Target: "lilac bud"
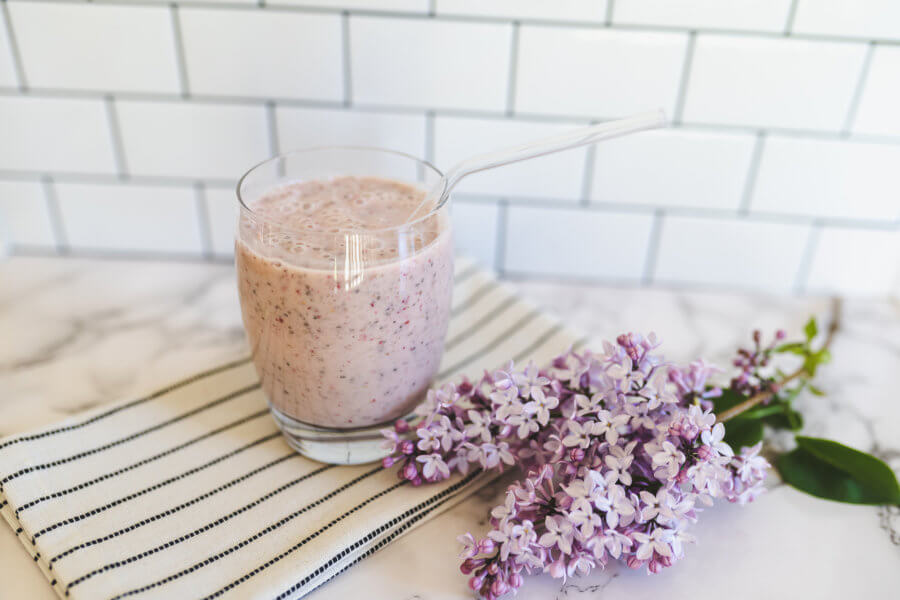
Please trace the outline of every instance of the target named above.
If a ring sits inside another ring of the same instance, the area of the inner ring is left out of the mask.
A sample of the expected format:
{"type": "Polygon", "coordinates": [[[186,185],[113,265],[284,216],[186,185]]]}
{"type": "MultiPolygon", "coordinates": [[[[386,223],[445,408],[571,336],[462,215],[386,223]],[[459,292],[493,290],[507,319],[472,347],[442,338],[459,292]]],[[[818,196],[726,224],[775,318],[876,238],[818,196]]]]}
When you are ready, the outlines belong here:
{"type": "Polygon", "coordinates": [[[775,339],[780,341],[781,340],[785,339],[786,335],[787,335],[784,329],[778,329],[775,333],[775,339]]]}
{"type": "Polygon", "coordinates": [[[413,453],[415,448],[412,441],[408,440],[404,440],[399,444],[399,449],[402,454],[409,455],[413,453]]]}
{"type": "Polygon", "coordinates": [[[522,586],[524,582],[522,575],[517,572],[515,572],[509,575],[509,583],[510,587],[514,589],[518,588],[522,586]]]}
{"type": "Polygon", "coordinates": [[[627,566],[632,569],[638,569],[642,567],[645,561],[638,559],[634,556],[630,556],[626,562],[627,566]]]}
{"type": "Polygon", "coordinates": [[[476,565],[473,559],[469,558],[464,561],[460,566],[460,570],[464,575],[468,575],[474,570],[476,565]]]}
{"type": "Polygon", "coordinates": [[[478,591],[482,586],[484,582],[484,578],[483,574],[479,574],[481,575],[476,575],[470,578],[468,582],[470,589],[474,591],[478,591]]]}
{"type": "Polygon", "coordinates": [[[648,570],[650,573],[657,574],[662,570],[663,566],[658,560],[655,559],[650,561],[648,565],[648,570]]]}
{"type": "Polygon", "coordinates": [[[703,445],[697,448],[696,455],[699,459],[705,461],[710,459],[714,454],[712,450],[709,446],[703,445]]]}
{"type": "Polygon", "coordinates": [[[406,420],[402,419],[397,419],[394,424],[394,428],[397,433],[401,434],[405,433],[409,431],[409,424],[406,420]]]}
{"type": "Polygon", "coordinates": [[[395,463],[395,457],[391,456],[387,456],[382,459],[382,464],[384,468],[388,468],[392,467],[395,463]]]}
{"type": "Polygon", "coordinates": [[[491,592],[497,596],[500,596],[504,594],[508,591],[508,584],[502,579],[497,578],[493,583],[491,587],[491,592]]]}
{"type": "Polygon", "coordinates": [[[583,449],[576,446],[571,449],[569,455],[571,461],[576,463],[580,463],[584,458],[585,453],[583,449]]]}
{"type": "Polygon", "coordinates": [[[405,466],[403,470],[404,479],[405,478],[412,481],[414,479],[418,476],[418,472],[415,463],[410,461],[405,466]]]}
{"type": "Polygon", "coordinates": [[[478,547],[479,553],[485,554],[489,554],[494,551],[496,546],[494,541],[490,538],[485,538],[479,542],[478,547]]]}
{"type": "Polygon", "coordinates": [[[488,565],[487,570],[487,572],[491,575],[496,575],[499,571],[499,566],[496,562],[492,562],[488,565]]]}
{"type": "Polygon", "coordinates": [[[566,569],[561,557],[549,565],[548,570],[552,578],[561,578],[565,577],[566,573],[566,569]]]}
{"type": "Polygon", "coordinates": [[[423,481],[422,482],[422,478],[418,476],[411,480],[411,484],[415,487],[417,487],[421,485],[423,481]]]}
{"type": "Polygon", "coordinates": [[[760,342],[761,338],[761,331],[757,329],[753,331],[752,336],[754,342],[758,344],[760,342]]]}

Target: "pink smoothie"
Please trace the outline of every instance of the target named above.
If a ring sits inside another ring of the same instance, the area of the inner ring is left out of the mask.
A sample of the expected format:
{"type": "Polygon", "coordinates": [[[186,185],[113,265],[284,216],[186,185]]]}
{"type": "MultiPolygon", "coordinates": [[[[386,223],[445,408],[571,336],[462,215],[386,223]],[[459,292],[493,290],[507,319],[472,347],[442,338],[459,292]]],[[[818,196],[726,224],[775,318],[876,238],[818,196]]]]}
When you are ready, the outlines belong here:
{"type": "Polygon", "coordinates": [[[351,428],[375,425],[404,415],[421,399],[440,362],[449,315],[453,266],[452,240],[446,214],[436,214],[417,225],[403,230],[388,229],[402,224],[423,198],[422,190],[398,181],[371,177],[344,177],[292,183],[268,191],[241,211],[236,260],[243,321],[251,343],[255,365],[270,403],[280,412],[296,420],[323,427],[351,428]]]}

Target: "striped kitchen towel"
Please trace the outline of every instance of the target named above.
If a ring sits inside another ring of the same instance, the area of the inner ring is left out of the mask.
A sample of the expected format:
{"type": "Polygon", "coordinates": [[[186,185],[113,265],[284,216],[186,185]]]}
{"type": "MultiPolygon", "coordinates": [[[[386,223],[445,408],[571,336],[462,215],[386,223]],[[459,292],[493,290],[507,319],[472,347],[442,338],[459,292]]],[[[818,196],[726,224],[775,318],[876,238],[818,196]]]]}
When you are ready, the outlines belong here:
{"type": "MultiPolygon", "coordinates": [[[[298,598],[452,505],[491,477],[477,473],[415,488],[398,479],[395,473],[378,465],[326,466],[298,455],[285,444],[269,414],[249,357],[193,375],[150,393],[62,422],[53,427],[0,440],[0,511],[60,596],[85,599],[162,598],[298,598]]],[[[439,381],[496,367],[508,359],[545,361],[569,346],[585,342],[470,262],[459,260],[456,269],[452,316],[439,381]]]]}

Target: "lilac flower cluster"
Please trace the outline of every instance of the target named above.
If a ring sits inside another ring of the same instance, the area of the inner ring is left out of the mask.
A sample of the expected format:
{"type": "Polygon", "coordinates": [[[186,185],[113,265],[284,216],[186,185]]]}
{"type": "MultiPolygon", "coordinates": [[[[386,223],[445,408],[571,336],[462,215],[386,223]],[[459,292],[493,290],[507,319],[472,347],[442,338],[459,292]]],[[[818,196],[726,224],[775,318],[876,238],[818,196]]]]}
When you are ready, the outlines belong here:
{"type": "Polygon", "coordinates": [[[736,357],[733,361],[733,365],[739,369],[738,373],[732,378],[730,388],[736,392],[748,396],[766,392],[778,393],[778,387],[773,377],[764,375],[768,368],[771,357],[777,346],[786,336],[786,331],[778,329],[770,344],[762,346],[762,333],[758,330],[753,330],[753,341],[755,346],[751,349],[739,348],[736,357]]]}
{"type": "Polygon", "coordinates": [[[522,586],[523,574],[545,571],[558,578],[587,573],[613,559],[654,574],[683,556],[683,544],[694,541],[686,529],[717,497],[744,504],[759,495],[769,464],[758,455],[760,445],[744,449],[738,457],[723,440],[724,428],[711,411],[708,398],[719,392],[706,383],[714,369],[700,360],[683,369],[667,363],[652,352],[658,345],[655,337],[627,334],[604,346],[603,354],[569,352],[557,358],[544,371],[530,364],[521,372],[511,364],[474,382],[466,380],[431,392],[418,411],[422,418],[413,432],[404,420],[384,432],[391,455],[384,460],[385,466],[399,465],[399,475],[415,485],[447,479],[453,471],[465,473],[472,468],[501,470],[516,465],[526,476],[509,487],[504,504],[491,511],[491,531],[481,540],[469,534],[459,537],[464,546],[462,572],[470,576],[469,586],[483,597],[492,600],[522,586]]]}

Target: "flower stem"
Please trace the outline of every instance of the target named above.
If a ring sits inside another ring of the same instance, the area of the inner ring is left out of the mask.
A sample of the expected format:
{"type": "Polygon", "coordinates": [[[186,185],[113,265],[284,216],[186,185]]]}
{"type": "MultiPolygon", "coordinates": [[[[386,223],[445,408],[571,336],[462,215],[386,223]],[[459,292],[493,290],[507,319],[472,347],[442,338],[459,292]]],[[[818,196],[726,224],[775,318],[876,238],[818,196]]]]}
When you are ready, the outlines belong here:
{"type": "MultiPolygon", "coordinates": [[[[754,395],[718,415],[716,421],[720,423],[725,422],[768,400],[773,396],[773,392],[765,391],[754,395]]],[[[820,350],[825,350],[829,348],[841,324],[842,300],[836,296],[831,302],[831,321],[827,331],[825,340],[820,350]]],[[[783,388],[787,383],[809,374],[802,367],[796,371],[784,377],[778,384],[779,389],[783,388]]]]}

